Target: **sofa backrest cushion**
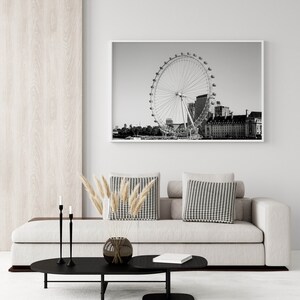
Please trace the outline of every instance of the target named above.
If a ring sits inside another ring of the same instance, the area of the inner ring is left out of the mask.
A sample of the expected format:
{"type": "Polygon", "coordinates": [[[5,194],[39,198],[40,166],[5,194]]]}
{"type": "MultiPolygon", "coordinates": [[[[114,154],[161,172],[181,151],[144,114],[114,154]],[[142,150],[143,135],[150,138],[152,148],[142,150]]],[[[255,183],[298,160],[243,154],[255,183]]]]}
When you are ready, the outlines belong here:
{"type": "Polygon", "coordinates": [[[171,214],[171,205],[174,199],[166,198],[168,197],[162,197],[164,198],[160,198],[160,203],[159,201],[160,209],[160,220],[165,220],[172,219],[171,214]]]}

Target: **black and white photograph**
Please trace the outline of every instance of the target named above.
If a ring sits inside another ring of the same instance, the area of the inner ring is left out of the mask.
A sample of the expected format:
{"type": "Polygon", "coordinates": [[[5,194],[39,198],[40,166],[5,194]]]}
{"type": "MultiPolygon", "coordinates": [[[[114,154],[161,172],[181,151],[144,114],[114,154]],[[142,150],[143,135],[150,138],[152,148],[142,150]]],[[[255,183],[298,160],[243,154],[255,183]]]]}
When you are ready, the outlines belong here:
{"type": "Polygon", "coordinates": [[[263,41],[112,41],[112,141],[195,141],[199,142],[216,141],[263,141],[263,41]]]}

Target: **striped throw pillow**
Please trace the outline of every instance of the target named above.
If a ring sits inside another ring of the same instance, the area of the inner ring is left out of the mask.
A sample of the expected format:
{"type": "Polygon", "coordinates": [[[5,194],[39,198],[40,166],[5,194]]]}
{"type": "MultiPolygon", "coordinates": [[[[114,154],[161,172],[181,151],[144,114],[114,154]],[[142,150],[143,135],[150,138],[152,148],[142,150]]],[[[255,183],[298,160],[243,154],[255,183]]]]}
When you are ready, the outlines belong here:
{"type": "Polygon", "coordinates": [[[187,201],[184,213],[183,221],[202,222],[229,223],[233,223],[234,219],[234,208],[236,188],[236,182],[206,182],[191,180],[189,179],[187,189],[187,201]]]}
{"type": "Polygon", "coordinates": [[[115,192],[119,192],[122,179],[125,178],[126,181],[129,181],[129,196],[136,185],[140,183],[140,188],[139,192],[141,192],[144,187],[154,179],[156,179],[155,183],[150,190],[146,199],[140,211],[136,217],[132,217],[129,213],[129,208],[128,203],[119,202],[119,208],[115,214],[110,209],[109,218],[112,220],[158,220],[159,191],[159,176],[143,177],[136,177],[110,176],[110,184],[111,190],[115,192]]]}

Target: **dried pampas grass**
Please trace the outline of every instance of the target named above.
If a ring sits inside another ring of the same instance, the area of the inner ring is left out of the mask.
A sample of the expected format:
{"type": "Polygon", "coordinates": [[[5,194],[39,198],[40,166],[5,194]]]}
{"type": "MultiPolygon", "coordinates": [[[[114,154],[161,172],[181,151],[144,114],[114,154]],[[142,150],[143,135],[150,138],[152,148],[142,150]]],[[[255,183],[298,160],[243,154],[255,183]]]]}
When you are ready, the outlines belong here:
{"type": "Polygon", "coordinates": [[[110,198],[111,194],[111,191],[108,183],[104,176],[100,177],[102,178],[102,181],[105,194],[107,198],[110,198]]]}
{"type": "Polygon", "coordinates": [[[132,203],[135,201],[136,201],[137,196],[138,198],[138,193],[140,186],[140,184],[137,184],[134,188],[129,197],[128,202],[130,207],[132,207],[132,203]]]}
{"type": "Polygon", "coordinates": [[[85,177],[82,175],[80,175],[80,177],[85,188],[85,189],[89,195],[89,196],[93,203],[96,208],[101,215],[103,214],[103,205],[102,201],[98,195],[96,193],[93,187],[89,182],[86,177],[85,177]]]}
{"type": "Polygon", "coordinates": [[[122,201],[125,203],[127,203],[128,199],[129,185],[129,181],[127,181],[124,186],[124,187],[123,191],[121,195],[122,195],[122,201]]]}
{"type": "Polygon", "coordinates": [[[103,187],[99,179],[94,175],[94,180],[98,189],[98,190],[100,194],[100,196],[102,200],[102,202],[105,197],[105,195],[103,187]]]}
{"type": "Polygon", "coordinates": [[[129,199],[130,209],[130,214],[135,217],[137,216],[141,209],[150,191],[154,184],[156,179],[154,179],[148,183],[143,189],[139,195],[137,194],[138,190],[134,190],[130,198],[132,197],[131,202],[129,199]]]}
{"type": "Polygon", "coordinates": [[[148,183],[143,189],[140,195],[140,198],[143,198],[147,196],[150,191],[150,190],[154,184],[156,180],[157,179],[154,179],[148,183]]]}

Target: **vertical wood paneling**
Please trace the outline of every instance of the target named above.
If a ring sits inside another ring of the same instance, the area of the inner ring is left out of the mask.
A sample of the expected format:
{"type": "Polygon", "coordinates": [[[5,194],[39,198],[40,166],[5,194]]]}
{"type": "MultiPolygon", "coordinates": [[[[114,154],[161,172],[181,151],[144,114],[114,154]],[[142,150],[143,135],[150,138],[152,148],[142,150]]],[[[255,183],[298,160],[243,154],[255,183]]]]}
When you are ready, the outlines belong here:
{"type": "Polygon", "coordinates": [[[0,139],[0,250],[10,249],[12,230],[32,217],[47,216],[57,216],[57,198],[61,193],[64,197],[64,206],[73,205],[75,216],[82,216],[82,202],[81,185],[77,175],[82,169],[82,0],[0,0],[0,139]]]}

